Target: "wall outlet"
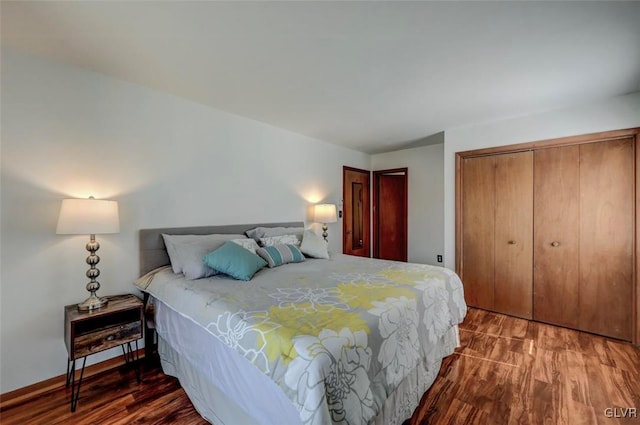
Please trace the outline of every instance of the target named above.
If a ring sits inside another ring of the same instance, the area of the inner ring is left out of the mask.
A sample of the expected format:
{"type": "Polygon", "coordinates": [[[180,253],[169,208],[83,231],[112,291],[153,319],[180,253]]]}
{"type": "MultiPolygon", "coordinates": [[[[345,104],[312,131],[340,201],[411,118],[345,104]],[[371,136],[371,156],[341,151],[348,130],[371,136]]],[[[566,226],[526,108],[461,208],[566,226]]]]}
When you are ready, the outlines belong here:
{"type": "Polygon", "coordinates": [[[441,255],[437,255],[437,261],[438,263],[442,263],[443,261],[443,256],[441,255]]]}

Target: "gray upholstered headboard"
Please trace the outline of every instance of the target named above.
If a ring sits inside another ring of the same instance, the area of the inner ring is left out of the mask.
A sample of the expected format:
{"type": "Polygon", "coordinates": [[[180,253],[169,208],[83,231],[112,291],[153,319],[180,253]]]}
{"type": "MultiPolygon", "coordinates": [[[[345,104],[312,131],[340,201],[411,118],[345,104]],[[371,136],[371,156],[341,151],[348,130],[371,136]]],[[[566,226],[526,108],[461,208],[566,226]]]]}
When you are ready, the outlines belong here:
{"type": "Polygon", "coordinates": [[[165,246],[162,234],[184,235],[189,234],[201,235],[210,234],[242,234],[246,231],[256,227],[304,227],[304,222],[286,222],[282,223],[270,223],[212,226],[189,227],[175,228],[141,229],[139,233],[140,261],[140,276],[154,269],[171,263],[170,262],[165,246]]]}

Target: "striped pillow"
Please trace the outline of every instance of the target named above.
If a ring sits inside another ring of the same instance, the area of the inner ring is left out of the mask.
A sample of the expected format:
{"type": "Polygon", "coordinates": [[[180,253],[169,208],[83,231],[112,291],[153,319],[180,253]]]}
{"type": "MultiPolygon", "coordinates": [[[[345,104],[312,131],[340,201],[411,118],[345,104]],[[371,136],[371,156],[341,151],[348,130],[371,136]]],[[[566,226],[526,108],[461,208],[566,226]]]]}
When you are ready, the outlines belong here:
{"type": "Polygon", "coordinates": [[[297,262],[305,261],[305,257],[295,245],[287,244],[278,244],[257,249],[256,253],[268,263],[268,267],[271,268],[279,266],[283,264],[297,262]]]}

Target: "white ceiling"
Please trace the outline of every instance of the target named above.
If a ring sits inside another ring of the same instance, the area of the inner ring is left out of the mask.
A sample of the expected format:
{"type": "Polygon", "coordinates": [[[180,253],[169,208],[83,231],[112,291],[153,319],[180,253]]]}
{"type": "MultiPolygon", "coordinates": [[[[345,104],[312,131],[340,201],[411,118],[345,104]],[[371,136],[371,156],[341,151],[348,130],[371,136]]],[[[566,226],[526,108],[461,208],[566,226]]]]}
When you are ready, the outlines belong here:
{"type": "Polygon", "coordinates": [[[98,71],[309,136],[367,152],[382,151],[408,145],[448,128],[583,103],[640,90],[640,2],[271,2],[53,2],[1,2],[1,44],[98,71]]]}

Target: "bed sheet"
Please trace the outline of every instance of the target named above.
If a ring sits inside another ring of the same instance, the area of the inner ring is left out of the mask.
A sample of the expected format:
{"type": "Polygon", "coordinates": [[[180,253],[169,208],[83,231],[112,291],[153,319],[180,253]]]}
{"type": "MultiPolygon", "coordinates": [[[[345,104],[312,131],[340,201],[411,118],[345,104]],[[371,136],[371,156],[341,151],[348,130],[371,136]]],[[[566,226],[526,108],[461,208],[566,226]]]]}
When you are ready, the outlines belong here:
{"type": "Polygon", "coordinates": [[[233,349],[214,338],[203,328],[156,299],[155,307],[156,330],[159,336],[159,344],[158,348],[165,373],[180,378],[181,384],[201,415],[210,422],[219,425],[256,424],[265,425],[300,424],[299,414],[289,399],[269,377],[250,365],[245,358],[238,355],[233,349]]]}

